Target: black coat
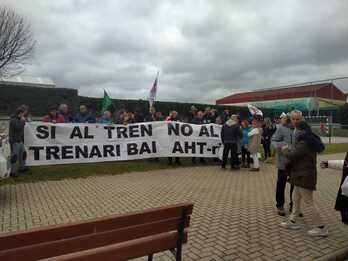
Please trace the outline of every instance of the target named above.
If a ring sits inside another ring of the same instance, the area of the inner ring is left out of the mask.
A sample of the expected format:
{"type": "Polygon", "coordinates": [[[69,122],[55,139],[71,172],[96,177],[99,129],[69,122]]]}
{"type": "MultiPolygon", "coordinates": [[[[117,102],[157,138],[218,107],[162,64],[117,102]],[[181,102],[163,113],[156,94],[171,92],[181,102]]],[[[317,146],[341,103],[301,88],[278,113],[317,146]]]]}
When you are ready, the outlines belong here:
{"type": "Polygon", "coordinates": [[[347,152],[345,159],[343,169],[341,182],[339,188],[338,194],[336,200],[335,209],[339,211],[343,211],[348,212],[348,197],[342,195],[342,192],[341,187],[345,179],[348,175],[348,154],[347,152]]]}
{"type": "Polygon", "coordinates": [[[24,131],[25,121],[20,118],[16,117],[13,117],[10,122],[9,127],[9,140],[11,144],[24,142],[24,131]]]}
{"type": "Polygon", "coordinates": [[[291,174],[290,179],[290,183],[297,186],[311,190],[315,190],[317,182],[317,153],[322,152],[325,148],[319,137],[312,133],[303,134],[298,137],[295,146],[295,148],[290,151],[283,152],[289,161],[288,166],[289,164],[291,174]]]}
{"type": "Polygon", "coordinates": [[[221,130],[221,139],[223,144],[237,144],[243,137],[243,133],[241,128],[239,124],[230,120],[223,125],[223,126],[221,130]]]}
{"type": "Polygon", "coordinates": [[[262,142],[263,144],[267,144],[271,143],[271,139],[276,130],[276,128],[272,127],[271,128],[265,127],[263,128],[262,137],[262,142]]]}
{"type": "Polygon", "coordinates": [[[195,124],[199,125],[203,124],[203,119],[196,117],[195,117],[191,119],[190,122],[191,124],[195,124]]]}

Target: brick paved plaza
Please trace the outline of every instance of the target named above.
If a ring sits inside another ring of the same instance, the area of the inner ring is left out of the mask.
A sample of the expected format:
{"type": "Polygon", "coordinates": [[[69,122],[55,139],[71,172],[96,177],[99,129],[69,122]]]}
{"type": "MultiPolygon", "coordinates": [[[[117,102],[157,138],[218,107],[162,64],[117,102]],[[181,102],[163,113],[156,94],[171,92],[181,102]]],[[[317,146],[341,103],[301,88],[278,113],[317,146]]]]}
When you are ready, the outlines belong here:
{"type": "MultiPolygon", "coordinates": [[[[348,229],[340,223],[338,213],[333,210],[334,202],[341,173],[333,170],[320,170],[318,189],[315,199],[319,204],[324,219],[329,226],[330,234],[328,238],[309,238],[305,233],[307,229],[296,231],[286,231],[278,225],[284,219],[276,215],[274,206],[275,176],[275,167],[270,164],[263,164],[261,173],[251,173],[244,170],[233,172],[227,170],[223,171],[217,166],[197,167],[161,170],[151,172],[126,174],[113,176],[91,177],[84,179],[74,179],[26,184],[0,186],[0,231],[5,232],[45,225],[62,223],[126,212],[177,203],[190,201],[194,203],[194,208],[188,244],[185,248],[184,260],[302,260],[327,259],[331,255],[348,248],[348,229]]],[[[174,260],[168,251],[155,256],[155,260],[174,260]]],[[[331,154],[330,158],[338,157],[331,154]]],[[[305,217],[304,222],[308,222],[305,217]]]]}

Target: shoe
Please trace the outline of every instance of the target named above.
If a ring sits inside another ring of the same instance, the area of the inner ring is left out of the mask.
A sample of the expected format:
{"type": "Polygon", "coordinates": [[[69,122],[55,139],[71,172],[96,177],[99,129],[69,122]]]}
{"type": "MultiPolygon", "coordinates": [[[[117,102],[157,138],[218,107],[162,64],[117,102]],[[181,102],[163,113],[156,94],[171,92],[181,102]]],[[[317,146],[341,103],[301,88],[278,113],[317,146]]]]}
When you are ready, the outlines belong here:
{"type": "Polygon", "coordinates": [[[15,173],[10,173],[10,177],[17,178],[19,176],[15,173]]]}
{"type": "Polygon", "coordinates": [[[221,166],[221,169],[226,169],[226,166],[222,165],[224,166],[221,166]]]}
{"type": "Polygon", "coordinates": [[[243,163],[241,166],[241,168],[246,168],[247,167],[246,164],[243,163]]]}
{"type": "Polygon", "coordinates": [[[297,223],[290,220],[284,222],[283,223],[282,221],[280,225],[284,228],[288,229],[295,230],[301,229],[301,225],[297,224],[297,223]]]}
{"type": "Polygon", "coordinates": [[[279,216],[285,216],[285,209],[283,207],[279,207],[278,209],[277,207],[277,212],[279,216]]]}
{"type": "Polygon", "coordinates": [[[328,235],[328,229],[326,227],[322,228],[317,227],[313,229],[308,231],[307,234],[312,237],[327,237],[328,235]]]}
{"type": "Polygon", "coordinates": [[[250,171],[253,172],[257,172],[261,169],[257,168],[251,168],[250,171]]]}
{"type": "Polygon", "coordinates": [[[240,167],[238,166],[233,166],[235,167],[231,167],[231,170],[240,170],[240,167]]]}

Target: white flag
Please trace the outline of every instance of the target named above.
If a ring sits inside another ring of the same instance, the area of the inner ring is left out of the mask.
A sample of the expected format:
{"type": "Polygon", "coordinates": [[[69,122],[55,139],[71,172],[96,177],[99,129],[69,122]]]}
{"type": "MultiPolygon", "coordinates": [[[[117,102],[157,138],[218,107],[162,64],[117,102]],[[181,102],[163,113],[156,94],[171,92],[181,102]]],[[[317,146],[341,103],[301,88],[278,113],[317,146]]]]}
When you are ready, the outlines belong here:
{"type": "Polygon", "coordinates": [[[150,107],[152,106],[155,101],[157,92],[157,88],[158,82],[159,73],[158,71],[157,76],[150,91],[149,98],[150,107]]]}
{"type": "Polygon", "coordinates": [[[250,111],[251,115],[255,116],[254,115],[264,116],[263,115],[263,114],[261,110],[254,106],[250,104],[248,104],[249,113],[250,111]]]}

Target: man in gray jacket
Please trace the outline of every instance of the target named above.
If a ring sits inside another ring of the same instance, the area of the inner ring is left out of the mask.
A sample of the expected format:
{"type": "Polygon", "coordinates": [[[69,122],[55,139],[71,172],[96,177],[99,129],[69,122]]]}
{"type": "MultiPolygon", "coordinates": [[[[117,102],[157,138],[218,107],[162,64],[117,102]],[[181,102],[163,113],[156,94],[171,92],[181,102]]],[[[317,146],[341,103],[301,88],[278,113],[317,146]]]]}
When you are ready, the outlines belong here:
{"type": "MultiPolygon", "coordinates": [[[[286,145],[291,146],[294,142],[294,132],[291,125],[289,116],[283,112],[281,116],[280,115],[281,122],[271,140],[271,145],[275,148],[277,153],[276,164],[278,170],[276,190],[276,205],[279,216],[285,216],[284,204],[285,202],[285,191],[287,179],[289,175],[287,168],[288,159],[286,157],[282,152],[281,148],[286,145]]],[[[290,209],[292,205],[292,199],[291,195],[293,190],[290,190],[290,209]]]]}

